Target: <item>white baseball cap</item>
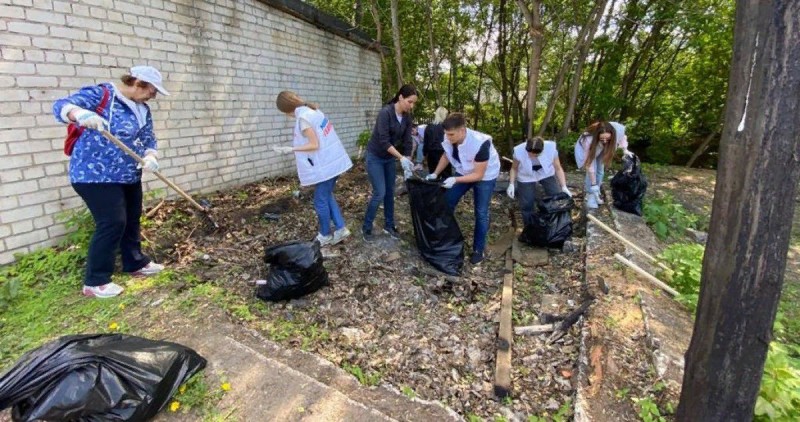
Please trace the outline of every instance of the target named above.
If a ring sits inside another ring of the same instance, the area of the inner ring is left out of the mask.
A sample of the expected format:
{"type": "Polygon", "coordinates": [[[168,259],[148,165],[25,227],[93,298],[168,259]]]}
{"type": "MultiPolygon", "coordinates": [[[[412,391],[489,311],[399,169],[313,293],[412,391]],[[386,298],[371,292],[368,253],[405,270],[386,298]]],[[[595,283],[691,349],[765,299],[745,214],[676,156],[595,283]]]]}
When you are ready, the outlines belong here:
{"type": "Polygon", "coordinates": [[[168,97],[171,94],[162,86],[162,75],[157,69],[151,66],[135,66],[130,69],[130,75],[139,80],[152,84],[158,92],[168,97]]]}

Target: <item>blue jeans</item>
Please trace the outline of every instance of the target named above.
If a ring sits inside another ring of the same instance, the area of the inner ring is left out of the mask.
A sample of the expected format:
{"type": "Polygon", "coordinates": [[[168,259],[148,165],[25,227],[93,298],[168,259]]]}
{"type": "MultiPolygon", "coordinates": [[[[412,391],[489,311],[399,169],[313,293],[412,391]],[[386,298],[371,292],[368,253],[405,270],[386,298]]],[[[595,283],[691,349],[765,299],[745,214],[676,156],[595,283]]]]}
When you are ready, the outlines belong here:
{"type": "Polygon", "coordinates": [[[423,153],[423,145],[420,141],[417,146],[416,150],[415,159],[415,163],[422,163],[424,158],[423,153]]]}
{"type": "MultiPolygon", "coordinates": [[[[600,155],[595,160],[595,164],[596,174],[595,172],[596,179],[596,183],[599,187],[602,184],[604,175],[604,164],[600,155]]],[[[590,178],[588,169],[585,176],[585,184],[586,191],[587,193],[592,184],[590,178]]]]}
{"type": "Polygon", "coordinates": [[[394,228],[394,199],[396,168],[396,160],[394,157],[386,158],[380,158],[371,153],[367,152],[366,159],[367,174],[372,187],[372,195],[368,203],[363,226],[363,230],[371,232],[374,220],[381,201],[384,205],[384,228],[394,228]]]}
{"type": "Polygon", "coordinates": [[[547,196],[555,195],[561,191],[559,183],[556,181],[555,176],[551,176],[536,182],[517,182],[516,188],[517,196],[524,225],[528,225],[532,222],[533,216],[536,212],[536,202],[537,198],[536,187],[537,183],[541,184],[547,196]]]}
{"type": "Polygon", "coordinates": [[[483,253],[486,246],[486,242],[490,224],[489,207],[491,197],[496,183],[496,179],[476,182],[466,184],[458,183],[448,190],[445,195],[448,207],[452,213],[460,200],[466,192],[472,189],[474,198],[475,228],[473,236],[473,251],[483,253]]]}
{"type": "Polygon", "coordinates": [[[313,202],[319,221],[319,232],[324,236],[328,236],[331,234],[330,225],[332,220],[337,231],[345,227],[345,221],[333,194],[338,176],[331,179],[319,183],[315,185],[314,196],[313,202]]]}
{"type": "Polygon", "coordinates": [[[121,250],[123,272],[137,271],[150,263],[150,258],[142,253],[140,235],[140,219],[142,211],[142,186],[139,182],[131,184],[99,183],[76,183],[71,186],[86,203],[93,217],[95,224],[95,230],[89,246],[84,282],[85,286],[99,286],[109,283],[114,270],[117,251],[121,250]]]}

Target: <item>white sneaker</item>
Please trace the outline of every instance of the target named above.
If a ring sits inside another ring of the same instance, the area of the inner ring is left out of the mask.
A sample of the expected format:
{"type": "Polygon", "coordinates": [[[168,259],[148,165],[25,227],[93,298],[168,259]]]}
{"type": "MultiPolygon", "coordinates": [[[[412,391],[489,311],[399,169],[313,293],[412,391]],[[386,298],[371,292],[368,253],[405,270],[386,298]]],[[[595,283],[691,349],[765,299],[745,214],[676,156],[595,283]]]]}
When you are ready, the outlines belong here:
{"type": "Polygon", "coordinates": [[[588,209],[596,209],[598,208],[597,195],[590,193],[586,192],[586,205],[588,209]]]}
{"type": "Polygon", "coordinates": [[[335,231],[333,235],[332,241],[331,245],[332,243],[334,245],[339,243],[351,235],[351,233],[347,227],[343,227],[343,228],[335,231]]]}
{"type": "Polygon", "coordinates": [[[88,297],[105,298],[109,298],[117,296],[123,292],[124,288],[112,282],[99,286],[84,286],[82,291],[83,295],[88,297]]]}
{"type": "Polygon", "coordinates": [[[602,205],[604,204],[604,200],[602,198],[602,194],[597,194],[595,199],[596,199],[597,204],[602,205]]]}
{"type": "Polygon", "coordinates": [[[165,267],[162,265],[152,262],[150,262],[145,266],[138,270],[130,273],[131,275],[141,277],[147,276],[154,275],[162,271],[165,267]]]}
{"type": "Polygon", "coordinates": [[[328,245],[332,243],[334,238],[332,235],[325,236],[320,233],[316,236],[316,239],[319,243],[321,247],[327,246],[328,245]]]}

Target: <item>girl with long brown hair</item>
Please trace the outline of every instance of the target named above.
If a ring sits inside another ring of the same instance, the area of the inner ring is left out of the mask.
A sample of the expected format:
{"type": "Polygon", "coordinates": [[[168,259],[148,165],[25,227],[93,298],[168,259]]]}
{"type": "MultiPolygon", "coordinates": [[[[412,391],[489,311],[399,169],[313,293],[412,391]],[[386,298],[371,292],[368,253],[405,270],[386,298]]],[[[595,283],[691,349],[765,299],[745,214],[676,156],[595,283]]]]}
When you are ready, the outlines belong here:
{"type": "Polygon", "coordinates": [[[319,220],[319,233],[316,238],[321,246],[338,243],[351,235],[334,195],[337,178],[352,167],[352,162],[328,118],[319,110],[317,105],[307,102],[292,91],[283,91],[277,96],[276,105],[279,110],[295,120],[293,146],[273,146],[273,151],[285,153],[294,152],[298,174],[302,186],[314,186],[314,206],[319,220]],[[333,223],[335,231],[331,232],[331,223],[333,223]]]}

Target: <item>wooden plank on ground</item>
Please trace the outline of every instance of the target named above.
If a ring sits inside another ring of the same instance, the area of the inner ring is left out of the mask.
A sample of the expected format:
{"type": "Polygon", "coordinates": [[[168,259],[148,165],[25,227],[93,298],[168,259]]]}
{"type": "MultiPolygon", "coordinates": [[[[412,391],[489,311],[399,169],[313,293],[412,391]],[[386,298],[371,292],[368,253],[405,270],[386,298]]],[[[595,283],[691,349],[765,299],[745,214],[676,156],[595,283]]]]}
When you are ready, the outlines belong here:
{"type": "Polygon", "coordinates": [[[497,257],[501,256],[511,247],[514,240],[517,234],[515,229],[511,226],[508,231],[505,233],[487,248],[489,255],[493,257],[497,257]]]}
{"type": "Polygon", "coordinates": [[[549,260],[549,254],[547,248],[532,247],[520,242],[518,238],[514,237],[512,241],[512,258],[516,263],[525,267],[535,267],[548,265],[549,260]]]}
{"type": "Polygon", "coordinates": [[[494,393],[496,397],[502,399],[510,395],[511,389],[511,362],[513,341],[512,322],[513,294],[513,264],[511,252],[509,249],[505,256],[505,270],[502,294],[500,319],[497,343],[496,372],[495,376],[494,393]]]}

